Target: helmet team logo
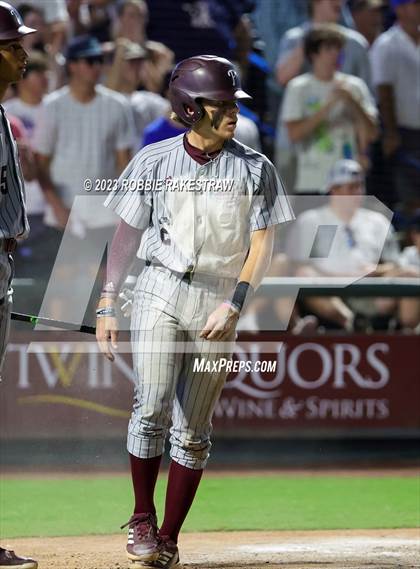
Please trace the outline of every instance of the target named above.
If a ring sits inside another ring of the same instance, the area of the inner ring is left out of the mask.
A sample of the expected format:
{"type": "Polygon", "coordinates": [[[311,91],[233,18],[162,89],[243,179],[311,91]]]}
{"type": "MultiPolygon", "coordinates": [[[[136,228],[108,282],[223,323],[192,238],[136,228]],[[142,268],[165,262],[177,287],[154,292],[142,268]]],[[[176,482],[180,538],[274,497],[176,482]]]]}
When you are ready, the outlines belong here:
{"type": "Polygon", "coordinates": [[[238,76],[235,70],[231,69],[228,72],[228,76],[230,77],[232,81],[232,85],[235,86],[237,85],[238,77],[238,76]]]}

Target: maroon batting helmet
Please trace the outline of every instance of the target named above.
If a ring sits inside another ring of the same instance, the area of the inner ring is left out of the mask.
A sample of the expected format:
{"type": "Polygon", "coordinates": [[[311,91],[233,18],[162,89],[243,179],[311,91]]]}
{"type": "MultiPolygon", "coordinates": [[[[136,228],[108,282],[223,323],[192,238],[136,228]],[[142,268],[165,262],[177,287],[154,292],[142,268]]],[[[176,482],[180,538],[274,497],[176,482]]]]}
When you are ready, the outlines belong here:
{"type": "Polygon", "coordinates": [[[202,55],[189,58],[182,61],[176,66],[172,73],[169,85],[169,97],[173,110],[180,119],[187,124],[192,125],[200,120],[205,112],[197,99],[203,98],[220,101],[227,100],[250,99],[249,95],[242,90],[238,75],[232,63],[227,59],[211,55],[202,55]],[[194,113],[190,115],[186,111],[187,106],[193,109],[194,113]]]}
{"type": "Polygon", "coordinates": [[[0,41],[16,40],[26,35],[36,32],[36,30],[25,26],[20,15],[15,8],[6,2],[0,0],[0,41]]]}

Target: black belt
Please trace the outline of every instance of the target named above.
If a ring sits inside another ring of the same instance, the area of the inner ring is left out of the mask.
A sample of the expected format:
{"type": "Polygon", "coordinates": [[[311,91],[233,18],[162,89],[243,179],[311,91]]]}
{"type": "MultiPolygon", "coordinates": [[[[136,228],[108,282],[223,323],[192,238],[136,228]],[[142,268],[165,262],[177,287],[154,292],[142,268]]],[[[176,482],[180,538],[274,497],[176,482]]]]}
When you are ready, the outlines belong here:
{"type": "Polygon", "coordinates": [[[190,284],[191,284],[194,275],[194,271],[188,271],[184,273],[172,270],[162,264],[158,262],[152,262],[147,260],[145,263],[145,266],[153,266],[167,269],[168,270],[182,280],[190,284]]]}

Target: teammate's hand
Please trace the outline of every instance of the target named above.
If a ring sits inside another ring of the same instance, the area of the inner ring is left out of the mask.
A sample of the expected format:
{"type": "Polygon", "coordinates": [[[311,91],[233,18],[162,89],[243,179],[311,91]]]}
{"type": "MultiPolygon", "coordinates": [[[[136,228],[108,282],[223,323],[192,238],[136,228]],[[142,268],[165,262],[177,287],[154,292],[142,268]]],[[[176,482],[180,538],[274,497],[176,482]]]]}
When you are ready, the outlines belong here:
{"type": "MultiPolygon", "coordinates": [[[[114,361],[114,355],[111,350],[111,347],[115,352],[118,348],[118,322],[116,317],[103,316],[96,319],[96,337],[100,350],[109,361],[114,361]]],[[[101,299],[98,304],[98,308],[109,307],[107,306],[115,307],[115,302],[111,299],[101,299]]]]}
{"type": "Polygon", "coordinates": [[[228,303],[223,303],[211,313],[203,329],[200,333],[200,337],[209,340],[221,340],[229,338],[234,332],[239,316],[239,311],[230,306],[228,303]]]}

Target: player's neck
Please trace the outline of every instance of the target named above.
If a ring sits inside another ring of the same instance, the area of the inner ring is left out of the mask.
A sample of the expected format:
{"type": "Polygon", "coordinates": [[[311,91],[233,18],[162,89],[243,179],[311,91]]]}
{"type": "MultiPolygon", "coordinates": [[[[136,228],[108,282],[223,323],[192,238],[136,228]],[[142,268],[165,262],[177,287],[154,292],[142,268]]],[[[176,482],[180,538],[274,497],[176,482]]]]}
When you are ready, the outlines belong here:
{"type": "Polygon", "coordinates": [[[72,95],[78,102],[83,103],[87,103],[91,101],[96,95],[96,85],[87,84],[78,82],[70,81],[69,86],[72,95]]]}
{"type": "Polygon", "coordinates": [[[192,130],[187,133],[187,139],[190,144],[194,147],[206,153],[211,153],[221,149],[223,146],[225,141],[222,137],[208,136],[204,135],[194,130],[192,130]]]}

